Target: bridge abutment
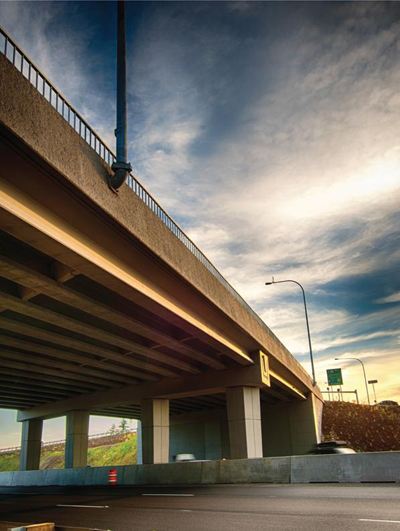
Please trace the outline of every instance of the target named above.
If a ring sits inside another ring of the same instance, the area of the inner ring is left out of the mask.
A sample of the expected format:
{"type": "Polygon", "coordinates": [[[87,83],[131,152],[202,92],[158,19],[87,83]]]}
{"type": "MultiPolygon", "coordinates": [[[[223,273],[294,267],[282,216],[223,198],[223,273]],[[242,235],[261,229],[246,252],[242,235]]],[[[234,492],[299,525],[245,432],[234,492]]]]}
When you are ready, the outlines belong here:
{"type": "Polygon", "coordinates": [[[315,395],[311,394],[305,401],[295,401],[273,405],[263,404],[262,409],[263,452],[265,457],[276,456],[298,455],[307,454],[313,446],[321,441],[321,430],[322,410],[323,404],[315,395]]]}

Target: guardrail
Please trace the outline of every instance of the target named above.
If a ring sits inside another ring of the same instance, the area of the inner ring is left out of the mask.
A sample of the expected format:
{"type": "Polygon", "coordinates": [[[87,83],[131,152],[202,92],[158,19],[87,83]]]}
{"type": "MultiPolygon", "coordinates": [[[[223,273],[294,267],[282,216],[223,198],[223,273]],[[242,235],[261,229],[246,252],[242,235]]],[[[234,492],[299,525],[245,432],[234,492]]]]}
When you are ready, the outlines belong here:
{"type": "MultiPolygon", "coordinates": [[[[32,61],[0,26],[0,51],[42,95],[61,115],[69,124],[96,152],[110,167],[117,157],[66,99],[61,94],[32,61]]],[[[175,235],[190,251],[219,281],[257,321],[263,328],[283,349],[287,350],[281,342],[243,298],[230,284],[210,261],[152,196],[137,180],[131,173],[127,180],[127,184],[131,189],[175,235]]]]}
{"type": "MultiPolygon", "coordinates": [[[[115,433],[111,433],[107,432],[99,434],[89,435],[88,438],[90,440],[94,440],[106,437],[110,437],[118,435],[122,435],[127,434],[134,433],[138,430],[134,429],[132,430],[118,431],[115,433]]],[[[0,455],[4,454],[13,453],[21,450],[21,446],[13,446],[15,447],[0,448],[0,455]]],[[[42,448],[47,447],[58,445],[65,444],[65,439],[61,439],[61,440],[42,442],[41,445],[42,448]]]]}

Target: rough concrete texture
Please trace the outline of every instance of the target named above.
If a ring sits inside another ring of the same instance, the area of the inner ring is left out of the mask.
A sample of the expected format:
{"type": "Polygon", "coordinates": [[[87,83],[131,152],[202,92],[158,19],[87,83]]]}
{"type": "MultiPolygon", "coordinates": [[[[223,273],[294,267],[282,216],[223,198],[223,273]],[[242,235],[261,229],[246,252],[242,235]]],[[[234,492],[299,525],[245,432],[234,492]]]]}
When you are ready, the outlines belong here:
{"type": "Polygon", "coordinates": [[[296,401],[272,405],[268,404],[262,404],[261,409],[262,427],[263,453],[264,457],[286,455],[296,455],[307,454],[321,439],[322,409],[322,402],[315,395],[310,395],[306,401],[296,401]]]}
{"type": "MultiPolygon", "coordinates": [[[[117,483],[127,485],[212,484],[259,483],[279,483],[344,482],[349,483],[372,482],[400,482],[400,452],[378,452],[359,454],[315,456],[299,456],[253,459],[245,459],[146,465],[121,466],[113,467],[117,469],[117,483]]],[[[107,485],[110,467],[88,468],[79,469],[49,470],[0,473],[0,486],[86,485],[107,485]]]]}
{"type": "Polygon", "coordinates": [[[400,452],[377,452],[375,453],[367,453],[340,455],[310,456],[293,456],[291,470],[291,483],[325,482],[400,482],[400,452]]]}
{"type": "Polygon", "coordinates": [[[229,431],[231,444],[231,457],[236,459],[259,458],[263,457],[261,426],[260,391],[258,388],[250,387],[236,387],[226,389],[229,431]]]}
{"type": "MultiPolygon", "coordinates": [[[[188,288],[182,283],[171,281],[167,287],[175,297],[191,301],[192,309],[211,323],[225,330],[229,336],[250,351],[261,347],[270,354],[270,367],[302,389],[309,389],[321,396],[318,389],[313,389],[310,377],[302,367],[268,329],[264,328],[208,270],[141,200],[125,185],[118,194],[111,193],[106,183],[107,167],[96,153],[28,81],[11,64],[4,56],[0,54],[0,121],[45,161],[53,167],[63,179],[70,183],[108,216],[131,234],[133,238],[166,264],[199,292],[199,296],[193,298],[193,289],[188,299],[188,288]]],[[[37,197],[43,204],[52,198],[37,197]]],[[[106,244],[112,247],[113,238],[106,244]]],[[[35,193],[31,186],[30,193],[35,193]]]]}
{"type": "Polygon", "coordinates": [[[86,411],[72,411],[67,413],[65,456],[65,468],[76,468],[85,467],[87,463],[88,437],[89,423],[89,413],[86,411]]]}
{"type": "Polygon", "coordinates": [[[22,423],[21,443],[20,464],[20,470],[26,471],[39,469],[40,462],[41,442],[43,426],[43,420],[30,420],[22,423]]]}

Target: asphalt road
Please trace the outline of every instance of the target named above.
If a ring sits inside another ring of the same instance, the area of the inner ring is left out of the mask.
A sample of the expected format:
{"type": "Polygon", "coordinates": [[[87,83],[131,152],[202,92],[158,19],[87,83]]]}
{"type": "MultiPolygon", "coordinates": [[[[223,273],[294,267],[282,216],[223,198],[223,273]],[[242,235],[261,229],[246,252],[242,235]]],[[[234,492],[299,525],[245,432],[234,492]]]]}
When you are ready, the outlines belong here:
{"type": "Polygon", "coordinates": [[[255,484],[203,487],[167,487],[139,488],[135,487],[83,488],[38,488],[16,489],[0,488],[0,521],[37,523],[47,521],[53,521],[60,525],[85,526],[114,531],[275,531],[325,531],[382,531],[400,530],[400,485],[338,484],[288,485],[255,484]]]}

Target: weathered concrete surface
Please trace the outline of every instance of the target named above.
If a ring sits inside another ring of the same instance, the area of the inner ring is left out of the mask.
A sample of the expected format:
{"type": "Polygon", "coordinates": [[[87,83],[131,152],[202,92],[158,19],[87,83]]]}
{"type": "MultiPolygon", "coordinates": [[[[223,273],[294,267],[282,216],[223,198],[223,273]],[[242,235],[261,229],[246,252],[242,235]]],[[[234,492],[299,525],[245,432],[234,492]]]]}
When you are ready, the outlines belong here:
{"type": "MultiPolygon", "coordinates": [[[[59,114],[14,67],[1,54],[0,59],[0,121],[63,177],[69,183],[113,222],[166,264],[181,278],[185,279],[187,284],[170,275],[169,280],[164,286],[176,298],[187,301],[189,290],[192,310],[227,333],[233,340],[249,351],[262,347],[270,356],[270,367],[295,384],[302,390],[313,389],[310,377],[279,341],[274,338],[220,283],[128,187],[123,187],[117,195],[110,192],[106,183],[107,168],[100,158],[59,114]],[[198,293],[194,298],[193,286],[198,293]]],[[[28,177],[21,174],[18,178],[18,186],[47,208],[56,198],[53,193],[43,194],[37,183],[33,184],[28,177]]],[[[116,247],[121,247],[119,239],[124,239],[123,234],[111,236],[110,227],[102,233],[102,242],[112,253],[116,247]]],[[[59,215],[83,231],[89,226],[70,210],[60,208],[59,215]]],[[[132,259],[128,253],[122,258],[128,262],[132,259]]],[[[15,172],[8,177],[15,183],[15,172]]]]}
{"type": "Polygon", "coordinates": [[[22,423],[21,440],[20,466],[20,470],[24,471],[35,470],[39,469],[40,462],[41,442],[43,426],[43,421],[39,420],[30,420],[22,423]]]}
{"type": "Polygon", "coordinates": [[[242,387],[227,388],[226,392],[227,404],[231,458],[239,459],[254,458],[263,458],[261,427],[260,394],[260,389],[253,387],[242,387]]]}
{"type": "MultiPolygon", "coordinates": [[[[263,483],[292,483],[331,482],[348,483],[371,482],[400,482],[400,452],[379,452],[358,454],[315,456],[294,456],[270,458],[226,460],[148,465],[117,466],[117,484],[133,485],[208,484],[263,483]]],[[[0,473],[0,486],[82,485],[107,485],[110,467],[87,468],[78,469],[50,470],[0,473]]]]}
{"type": "Polygon", "coordinates": [[[400,483],[400,452],[378,452],[374,453],[365,453],[341,455],[337,455],[293,456],[291,468],[291,483],[298,483],[323,482],[396,482],[400,483]]]}
{"type": "Polygon", "coordinates": [[[87,464],[88,438],[89,424],[89,413],[86,411],[71,411],[67,413],[65,454],[65,468],[78,468],[85,467],[87,464]]]}

